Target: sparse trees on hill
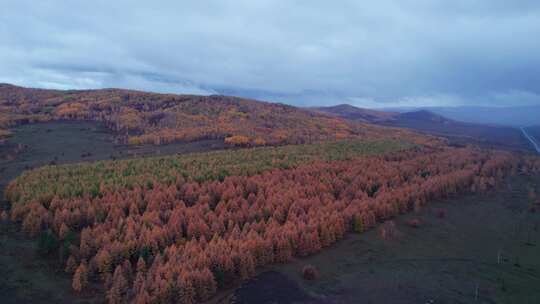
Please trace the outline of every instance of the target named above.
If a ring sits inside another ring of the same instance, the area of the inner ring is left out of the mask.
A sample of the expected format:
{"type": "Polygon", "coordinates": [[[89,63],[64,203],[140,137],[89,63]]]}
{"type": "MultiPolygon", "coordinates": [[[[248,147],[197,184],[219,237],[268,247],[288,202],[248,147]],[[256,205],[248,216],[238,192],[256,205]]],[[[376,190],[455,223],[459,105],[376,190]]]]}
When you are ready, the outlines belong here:
{"type": "Polygon", "coordinates": [[[15,87],[4,87],[0,92],[0,140],[10,134],[7,128],[21,124],[42,121],[65,120],[88,120],[101,122],[116,133],[118,140],[130,144],[153,144],[160,145],[178,141],[190,141],[208,139],[224,139],[227,144],[243,146],[250,145],[256,146],[311,143],[323,140],[362,138],[407,138],[412,142],[420,144],[440,142],[436,139],[405,130],[397,130],[347,121],[336,117],[316,114],[287,105],[267,103],[227,96],[201,96],[158,94],[123,90],[94,90],[71,92],[30,89],[15,87]]]}

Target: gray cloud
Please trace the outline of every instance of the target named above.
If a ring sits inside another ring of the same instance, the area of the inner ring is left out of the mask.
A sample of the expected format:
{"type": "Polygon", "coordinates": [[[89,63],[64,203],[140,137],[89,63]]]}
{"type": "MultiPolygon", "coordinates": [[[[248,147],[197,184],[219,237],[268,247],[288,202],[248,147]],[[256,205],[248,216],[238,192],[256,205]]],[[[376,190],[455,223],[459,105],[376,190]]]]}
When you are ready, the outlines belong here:
{"type": "Polygon", "coordinates": [[[207,94],[231,94],[303,105],[329,104],[346,102],[372,106],[417,105],[421,104],[436,105],[507,105],[540,104],[540,5],[539,1],[467,0],[444,1],[430,0],[383,0],[372,3],[357,1],[217,1],[156,1],[141,4],[131,1],[50,1],[8,0],[0,12],[0,81],[22,85],[57,88],[82,88],[123,87],[164,92],[207,94]]]}

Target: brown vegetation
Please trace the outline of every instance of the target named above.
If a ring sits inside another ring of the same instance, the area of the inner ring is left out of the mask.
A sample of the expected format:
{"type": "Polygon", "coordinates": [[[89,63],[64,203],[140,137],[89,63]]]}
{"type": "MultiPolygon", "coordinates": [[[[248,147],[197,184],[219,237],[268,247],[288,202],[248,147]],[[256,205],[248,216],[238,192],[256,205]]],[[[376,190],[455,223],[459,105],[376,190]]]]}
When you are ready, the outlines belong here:
{"type": "Polygon", "coordinates": [[[421,143],[437,142],[435,139],[404,130],[394,129],[347,121],[333,116],[319,114],[282,104],[269,103],[235,97],[221,96],[206,96],[159,94],[117,89],[70,91],[31,89],[7,85],[0,85],[0,128],[8,128],[16,125],[41,121],[60,120],[88,120],[102,122],[117,133],[119,142],[134,144],[163,144],[179,141],[192,141],[204,139],[224,139],[230,144],[236,146],[255,146],[309,143],[319,141],[350,138],[375,139],[408,139],[412,142],[421,143]]]}
{"type": "Polygon", "coordinates": [[[302,277],[306,280],[315,280],[319,277],[319,273],[317,269],[314,266],[310,265],[305,265],[302,270],[302,277]]]}
{"type": "Polygon", "coordinates": [[[295,256],[301,257],[315,253],[339,240],[349,231],[360,231],[372,227],[378,222],[384,222],[385,236],[393,236],[391,219],[431,200],[462,192],[483,191],[495,186],[502,178],[519,170],[539,170],[539,164],[532,161],[527,169],[508,153],[452,148],[439,149],[423,148],[393,153],[385,156],[360,157],[345,161],[315,162],[288,169],[276,169],[249,176],[229,176],[224,179],[195,182],[179,178],[174,182],[155,183],[150,185],[134,185],[130,188],[101,191],[94,197],[88,195],[63,198],[55,197],[16,203],[11,212],[11,219],[20,223],[28,235],[37,235],[49,230],[60,237],[64,225],[80,234],[79,240],[70,246],[67,268],[71,269],[73,262],[85,266],[74,274],[74,289],[84,289],[86,273],[89,281],[103,281],[110,302],[130,300],[139,302],[184,303],[207,300],[220,288],[254,275],[256,267],[272,263],[283,263],[295,256]]]}
{"type": "Polygon", "coordinates": [[[412,227],[413,228],[419,228],[421,225],[422,224],[420,220],[416,218],[412,219],[411,219],[406,222],[408,226],[412,227]]]}

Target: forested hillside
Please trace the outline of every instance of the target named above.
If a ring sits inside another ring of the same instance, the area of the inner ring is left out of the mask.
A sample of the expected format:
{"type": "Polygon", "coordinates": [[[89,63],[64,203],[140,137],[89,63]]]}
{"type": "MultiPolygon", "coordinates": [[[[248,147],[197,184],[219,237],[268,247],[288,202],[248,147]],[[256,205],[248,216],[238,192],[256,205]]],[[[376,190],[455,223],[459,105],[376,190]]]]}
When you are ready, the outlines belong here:
{"type": "Polygon", "coordinates": [[[375,123],[387,121],[397,118],[401,113],[360,108],[347,104],[341,104],[335,106],[319,107],[309,108],[316,112],[329,114],[344,118],[351,120],[359,121],[369,123],[375,123]]]}
{"type": "Polygon", "coordinates": [[[3,84],[0,88],[0,137],[8,135],[8,127],[19,124],[55,120],[89,120],[102,122],[116,132],[119,142],[133,144],[164,144],[177,141],[192,141],[204,139],[224,139],[227,144],[238,146],[257,146],[308,143],[327,140],[350,138],[355,139],[408,138],[410,142],[424,143],[432,139],[408,131],[348,121],[340,118],[308,111],[288,105],[264,102],[228,96],[207,96],[160,94],[118,89],[89,90],[81,91],[62,91],[24,88],[3,84]]]}

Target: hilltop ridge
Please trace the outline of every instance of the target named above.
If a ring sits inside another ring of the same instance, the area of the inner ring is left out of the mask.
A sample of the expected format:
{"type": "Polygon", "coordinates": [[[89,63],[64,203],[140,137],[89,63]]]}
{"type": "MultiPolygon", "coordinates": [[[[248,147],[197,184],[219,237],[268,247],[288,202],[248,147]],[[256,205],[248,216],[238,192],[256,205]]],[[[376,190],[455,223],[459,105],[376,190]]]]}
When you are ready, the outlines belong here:
{"type": "Polygon", "coordinates": [[[347,120],[336,116],[307,110],[288,105],[230,96],[214,95],[207,96],[195,95],[163,94],[121,89],[73,90],[53,90],[26,88],[7,85],[0,87],[0,127],[5,129],[20,124],[58,120],[80,120],[99,121],[117,133],[120,142],[131,144],[164,144],[179,141],[193,141],[205,139],[223,139],[230,145],[251,146],[297,144],[348,138],[365,139],[388,138],[408,139],[412,142],[424,142],[433,140],[406,130],[392,129],[366,123],[347,120]]]}

